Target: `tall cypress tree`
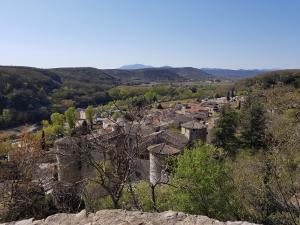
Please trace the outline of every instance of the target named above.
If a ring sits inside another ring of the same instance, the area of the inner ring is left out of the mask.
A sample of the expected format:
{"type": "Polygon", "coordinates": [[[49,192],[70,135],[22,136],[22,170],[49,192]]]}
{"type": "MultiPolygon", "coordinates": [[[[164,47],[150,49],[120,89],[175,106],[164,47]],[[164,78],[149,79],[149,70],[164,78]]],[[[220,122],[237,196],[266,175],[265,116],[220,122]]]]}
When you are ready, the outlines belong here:
{"type": "Polygon", "coordinates": [[[262,104],[257,100],[253,98],[246,101],[242,110],[241,123],[241,141],[244,146],[250,148],[258,150],[258,149],[265,148],[266,146],[266,119],[265,110],[262,104]]]}
{"type": "Polygon", "coordinates": [[[235,153],[237,148],[238,140],[235,135],[238,124],[238,117],[236,112],[230,108],[229,104],[222,106],[220,113],[220,116],[214,129],[213,130],[213,136],[212,143],[217,147],[223,148],[223,149],[231,155],[235,153]]]}

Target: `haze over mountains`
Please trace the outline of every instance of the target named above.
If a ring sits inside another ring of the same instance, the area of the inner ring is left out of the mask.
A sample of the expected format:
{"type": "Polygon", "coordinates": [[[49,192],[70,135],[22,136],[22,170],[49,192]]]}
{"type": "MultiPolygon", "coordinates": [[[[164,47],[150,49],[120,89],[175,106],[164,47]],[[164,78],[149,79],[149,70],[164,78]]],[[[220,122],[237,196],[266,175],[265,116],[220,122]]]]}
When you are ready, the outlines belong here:
{"type": "Polygon", "coordinates": [[[131,64],[129,65],[124,65],[119,68],[120,69],[131,70],[136,69],[140,69],[151,68],[153,67],[149,65],[139,64],[131,64]]]}

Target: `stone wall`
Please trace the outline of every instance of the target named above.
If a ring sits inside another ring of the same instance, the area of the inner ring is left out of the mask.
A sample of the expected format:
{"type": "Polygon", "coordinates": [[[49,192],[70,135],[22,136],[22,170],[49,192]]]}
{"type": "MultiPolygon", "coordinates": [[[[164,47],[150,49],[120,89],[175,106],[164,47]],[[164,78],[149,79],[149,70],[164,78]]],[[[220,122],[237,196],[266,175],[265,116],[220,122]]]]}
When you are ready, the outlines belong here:
{"type": "Polygon", "coordinates": [[[24,220],[22,221],[3,224],[1,225],[54,225],[58,224],[63,225],[70,225],[68,224],[77,225],[143,225],[147,224],[152,225],[213,225],[255,225],[254,223],[242,222],[221,222],[217,220],[208,218],[207,216],[192,215],[170,211],[165,212],[161,213],[147,213],[136,211],[112,210],[102,210],[95,213],[88,214],[88,216],[84,210],[77,214],[57,214],[50,216],[44,220],[33,221],[33,219],[24,220]]]}

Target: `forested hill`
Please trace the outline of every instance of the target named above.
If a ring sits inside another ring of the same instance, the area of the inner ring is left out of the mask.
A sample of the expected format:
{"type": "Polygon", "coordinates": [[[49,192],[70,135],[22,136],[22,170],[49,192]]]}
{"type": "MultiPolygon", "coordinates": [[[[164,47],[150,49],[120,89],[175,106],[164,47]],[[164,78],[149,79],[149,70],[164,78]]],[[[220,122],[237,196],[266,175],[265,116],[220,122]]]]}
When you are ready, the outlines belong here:
{"type": "Polygon", "coordinates": [[[147,69],[126,70],[112,69],[104,70],[105,72],[114,76],[118,78],[123,82],[121,83],[132,84],[136,84],[154,82],[178,82],[187,80],[177,74],[167,69],[149,68],[145,68],[147,69]]]}
{"type": "Polygon", "coordinates": [[[36,122],[48,117],[51,112],[56,111],[62,111],[70,106],[85,107],[90,104],[94,105],[108,102],[110,99],[107,93],[108,90],[120,84],[129,84],[127,85],[156,82],[154,83],[177,82],[193,80],[207,80],[211,78],[210,75],[198,69],[192,68],[149,68],[134,70],[122,70],[118,69],[110,70],[105,70],[87,67],[42,69],[29,67],[7,66],[0,66],[0,128],[22,124],[29,122],[36,122]]]}
{"type": "Polygon", "coordinates": [[[288,86],[292,86],[296,88],[300,88],[300,69],[295,69],[293,70],[281,70],[262,73],[254,77],[241,80],[237,83],[238,86],[245,87],[269,88],[278,85],[288,86]]]}
{"type": "Polygon", "coordinates": [[[72,68],[58,68],[50,69],[50,71],[55,73],[59,75],[63,81],[67,84],[71,79],[74,83],[78,82],[82,84],[82,82],[86,83],[87,84],[94,84],[100,82],[104,85],[106,85],[104,84],[111,85],[112,83],[119,84],[118,79],[115,77],[107,73],[102,70],[90,67],[76,67],[72,68]]]}
{"type": "Polygon", "coordinates": [[[33,68],[21,67],[2,67],[0,69],[0,111],[1,115],[0,120],[1,127],[18,124],[24,122],[28,122],[40,119],[49,114],[47,108],[51,104],[50,102],[49,93],[51,93],[62,86],[62,82],[60,76],[50,71],[33,68]]]}
{"type": "Polygon", "coordinates": [[[120,80],[100,70],[92,68],[74,68],[52,69],[42,69],[26,67],[0,66],[0,128],[31,122],[35,122],[48,117],[51,111],[61,111],[72,105],[79,107],[84,107],[89,104],[94,104],[105,103],[109,101],[109,97],[106,93],[110,88],[119,84],[120,80]]]}
{"type": "Polygon", "coordinates": [[[236,89],[241,92],[245,92],[251,95],[255,96],[259,95],[266,109],[270,112],[290,118],[294,119],[294,121],[300,121],[300,70],[283,70],[281,71],[275,71],[261,74],[255,77],[242,80],[236,83],[236,89]]]}
{"type": "Polygon", "coordinates": [[[201,70],[207,73],[221,78],[232,79],[239,79],[256,76],[257,75],[268,71],[269,70],[251,69],[253,70],[241,69],[235,70],[229,69],[211,68],[202,68],[201,70]]]}
{"type": "Polygon", "coordinates": [[[193,80],[200,80],[204,81],[206,80],[215,79],[219,77],[214,75],[213,75],[206,72],[200,69],[195,68],[191,67],[171,67],[167,69],[173,72],[186,79],[193,80]]]}
{"type": "Polygon", "coordinates": [[[218,78],[215,76],[213,76],[199,69],[191,67],[162,67],[158,68],[153,68],[135,69],[127,70],[119,69],[103,70],[107,73],[119,78],[122,82],[131,83],[137,83],[160,82],[170,82],[193,81],[204,81],[218,78]]]}

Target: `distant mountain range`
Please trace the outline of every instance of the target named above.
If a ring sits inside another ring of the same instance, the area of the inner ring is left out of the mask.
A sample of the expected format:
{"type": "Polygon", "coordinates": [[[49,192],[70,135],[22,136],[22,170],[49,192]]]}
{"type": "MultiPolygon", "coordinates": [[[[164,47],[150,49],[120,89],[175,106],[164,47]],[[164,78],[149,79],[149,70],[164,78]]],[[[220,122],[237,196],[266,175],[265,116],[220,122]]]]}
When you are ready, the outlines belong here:
{"type": "Polygon", "coordinates": [[[129,65],[124,65],[119,68],[119,69],[126,70],[131,70],[140,69],[151,68],[153,67],[149,65],[139,64],[131,64],[129,65]]]}
{"type": "Polygon", "coordinates": [[[102,70],[111,75],[120,79],[121,83],[137,83],[160,82],[174,82],[189,81],[193,80],[198,81],[203,81],[212,79],[217,78],[199,69],[191,67],[181,67],[177,68],[173,67],[156,67],[158,68],[150,67],[152,68],[136,69],[125,70],[123,69],[112,69],[102,70]]]}
{"type": "Polygon", "coordinates": [[[261,73],[268,72],[268,71],[272,71],[274,70],[260,69],[249,69],[251,70],[243,69],[233,70],[233,69],[211,68],[204,68],[182,67],[174,67],[168,66],[158,67],[154,67],[150,65],[138,64],[134,64],[130,65],[125,65],[120,67],[119,69],[126,70],[131,70],[150,69],[148,68],[157,69],[169,69],[174,72],[174,69],[177,73],[181,73],[178,75],[182,75],[188,79],[198,79],[200,74],[204,76],[206,75],[210,75],[210,78],[215,77],[217,77],[223,79],[236,79],[255,76],[261,73]]]}

